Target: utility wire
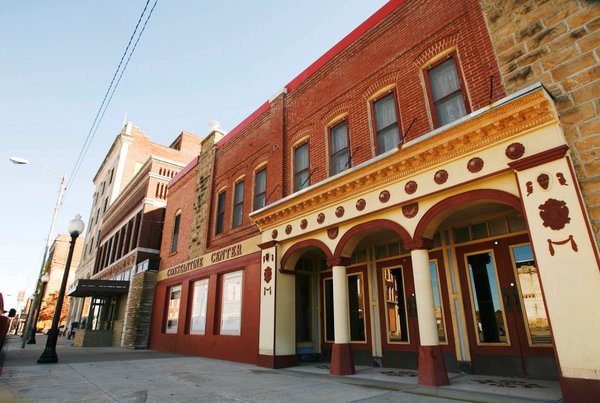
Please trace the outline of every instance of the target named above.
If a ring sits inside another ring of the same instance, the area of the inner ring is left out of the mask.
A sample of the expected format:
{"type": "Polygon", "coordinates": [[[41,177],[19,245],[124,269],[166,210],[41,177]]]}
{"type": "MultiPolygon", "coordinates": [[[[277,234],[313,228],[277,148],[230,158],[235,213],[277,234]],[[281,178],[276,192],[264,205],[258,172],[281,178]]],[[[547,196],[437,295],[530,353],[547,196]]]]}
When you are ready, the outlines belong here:
{"type": "Polygon", "coordinates": [[[133,32],[124,51],[117,68],[114,73],[106,92],[78,156],[68,181],[64,197],[66,197],[87,153],[93,139],[103,119],[105,113],[111,101],[115,91],[139,41],[151,16],[153,11],[159,0],[155,1],[142,27],[131,51],[129,49],[134,39],[151,0],[147,0],[143,10],[137,22],[133,32]],[[123,66],[123,62],[127,56],[127,60],[123,66]]]}

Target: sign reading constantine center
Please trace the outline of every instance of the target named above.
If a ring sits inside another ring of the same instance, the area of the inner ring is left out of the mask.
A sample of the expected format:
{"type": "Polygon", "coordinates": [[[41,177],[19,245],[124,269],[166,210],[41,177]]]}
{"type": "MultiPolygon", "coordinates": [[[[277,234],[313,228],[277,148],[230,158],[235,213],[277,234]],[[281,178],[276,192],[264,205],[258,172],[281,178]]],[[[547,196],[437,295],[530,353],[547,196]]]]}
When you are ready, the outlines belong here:
{"type": "Polygon", "coordinates": [[[253,238],[213,252],[204,255],[187,261],[169,268],[160,272],[158,277],[158,281],[169,279],[192,271],[198,270],[206,266],[223,262],[255,252],[259,250],[257,246],[259,239],[253,238]]]}

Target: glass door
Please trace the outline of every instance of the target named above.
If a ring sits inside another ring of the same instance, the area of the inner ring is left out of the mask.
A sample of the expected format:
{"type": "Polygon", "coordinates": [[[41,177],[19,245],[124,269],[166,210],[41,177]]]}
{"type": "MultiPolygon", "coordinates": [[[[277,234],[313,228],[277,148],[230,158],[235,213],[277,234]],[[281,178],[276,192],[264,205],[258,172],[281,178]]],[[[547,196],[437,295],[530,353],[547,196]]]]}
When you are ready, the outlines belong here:
{"type": "Polygon", "coordinates": [[[530,376],[552,378],[552,376],[539,376],[544,359],[540,360],[535,356],[545,356],[551,367],[553,362],[550,332],[532,251],[526,234],[512,237],[482,242],[456,248],[467,326],[473,369],[475,373],[511,376],[530,376]]]}

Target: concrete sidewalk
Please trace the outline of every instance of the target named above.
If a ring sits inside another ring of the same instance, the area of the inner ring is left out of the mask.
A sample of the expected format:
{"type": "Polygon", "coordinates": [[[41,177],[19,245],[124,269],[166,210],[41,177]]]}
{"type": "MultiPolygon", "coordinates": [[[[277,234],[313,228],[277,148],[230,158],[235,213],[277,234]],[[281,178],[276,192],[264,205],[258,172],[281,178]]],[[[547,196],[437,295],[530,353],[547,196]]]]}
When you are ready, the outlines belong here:
{"type": "Polygon", "coordinates": [[[562,400],[558,382],[553,382],[456,374],[450,374],[451,386],[434,388],[417,386],[416,371],[365,367],[358,367],[356,376],[334,377],[329,375],[327,364],[311,364],[288,369],[272,370],[245,364],[144,350],[132,350],[120,348],[73,348],[64,337],[59,338],[58,354],[59,364],[36,364],[45,344],[46,336],[38,336],[38,344],[20,349],[20,337],[10,336],[2,351],[5,357],[3,372],[0,378],[0,402],[72,401],[83,402],[221,402],[225,401],[270,402],[284,401],[371,402],[436,402],[459,401],[490,402],[514,402],[525,401],[556,402],[562,400]]]}

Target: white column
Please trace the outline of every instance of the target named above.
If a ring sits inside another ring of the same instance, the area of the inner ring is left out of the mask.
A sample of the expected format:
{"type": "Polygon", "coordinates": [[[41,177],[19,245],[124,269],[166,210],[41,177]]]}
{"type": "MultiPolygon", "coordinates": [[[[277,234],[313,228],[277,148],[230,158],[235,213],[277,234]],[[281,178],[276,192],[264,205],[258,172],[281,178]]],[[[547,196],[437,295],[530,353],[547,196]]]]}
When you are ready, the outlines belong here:
{"type": "Polygon", "coordinates": [[[439,341],[432,285],[431,273],[429,266],[429,254],[427,249],[416,249],[411,252],[416,299],[420,340],[421,346],[435,346],[439,345],[439,341]]]}
{"type": "Polygon", "coordinates": [[[349,331],[348,304],[348,284],[345,266],[332,266],[333,278],[333,297],[334,319],[335,338],[334,342],[337,344],[346,344],[350,342],[349,331]]]}

